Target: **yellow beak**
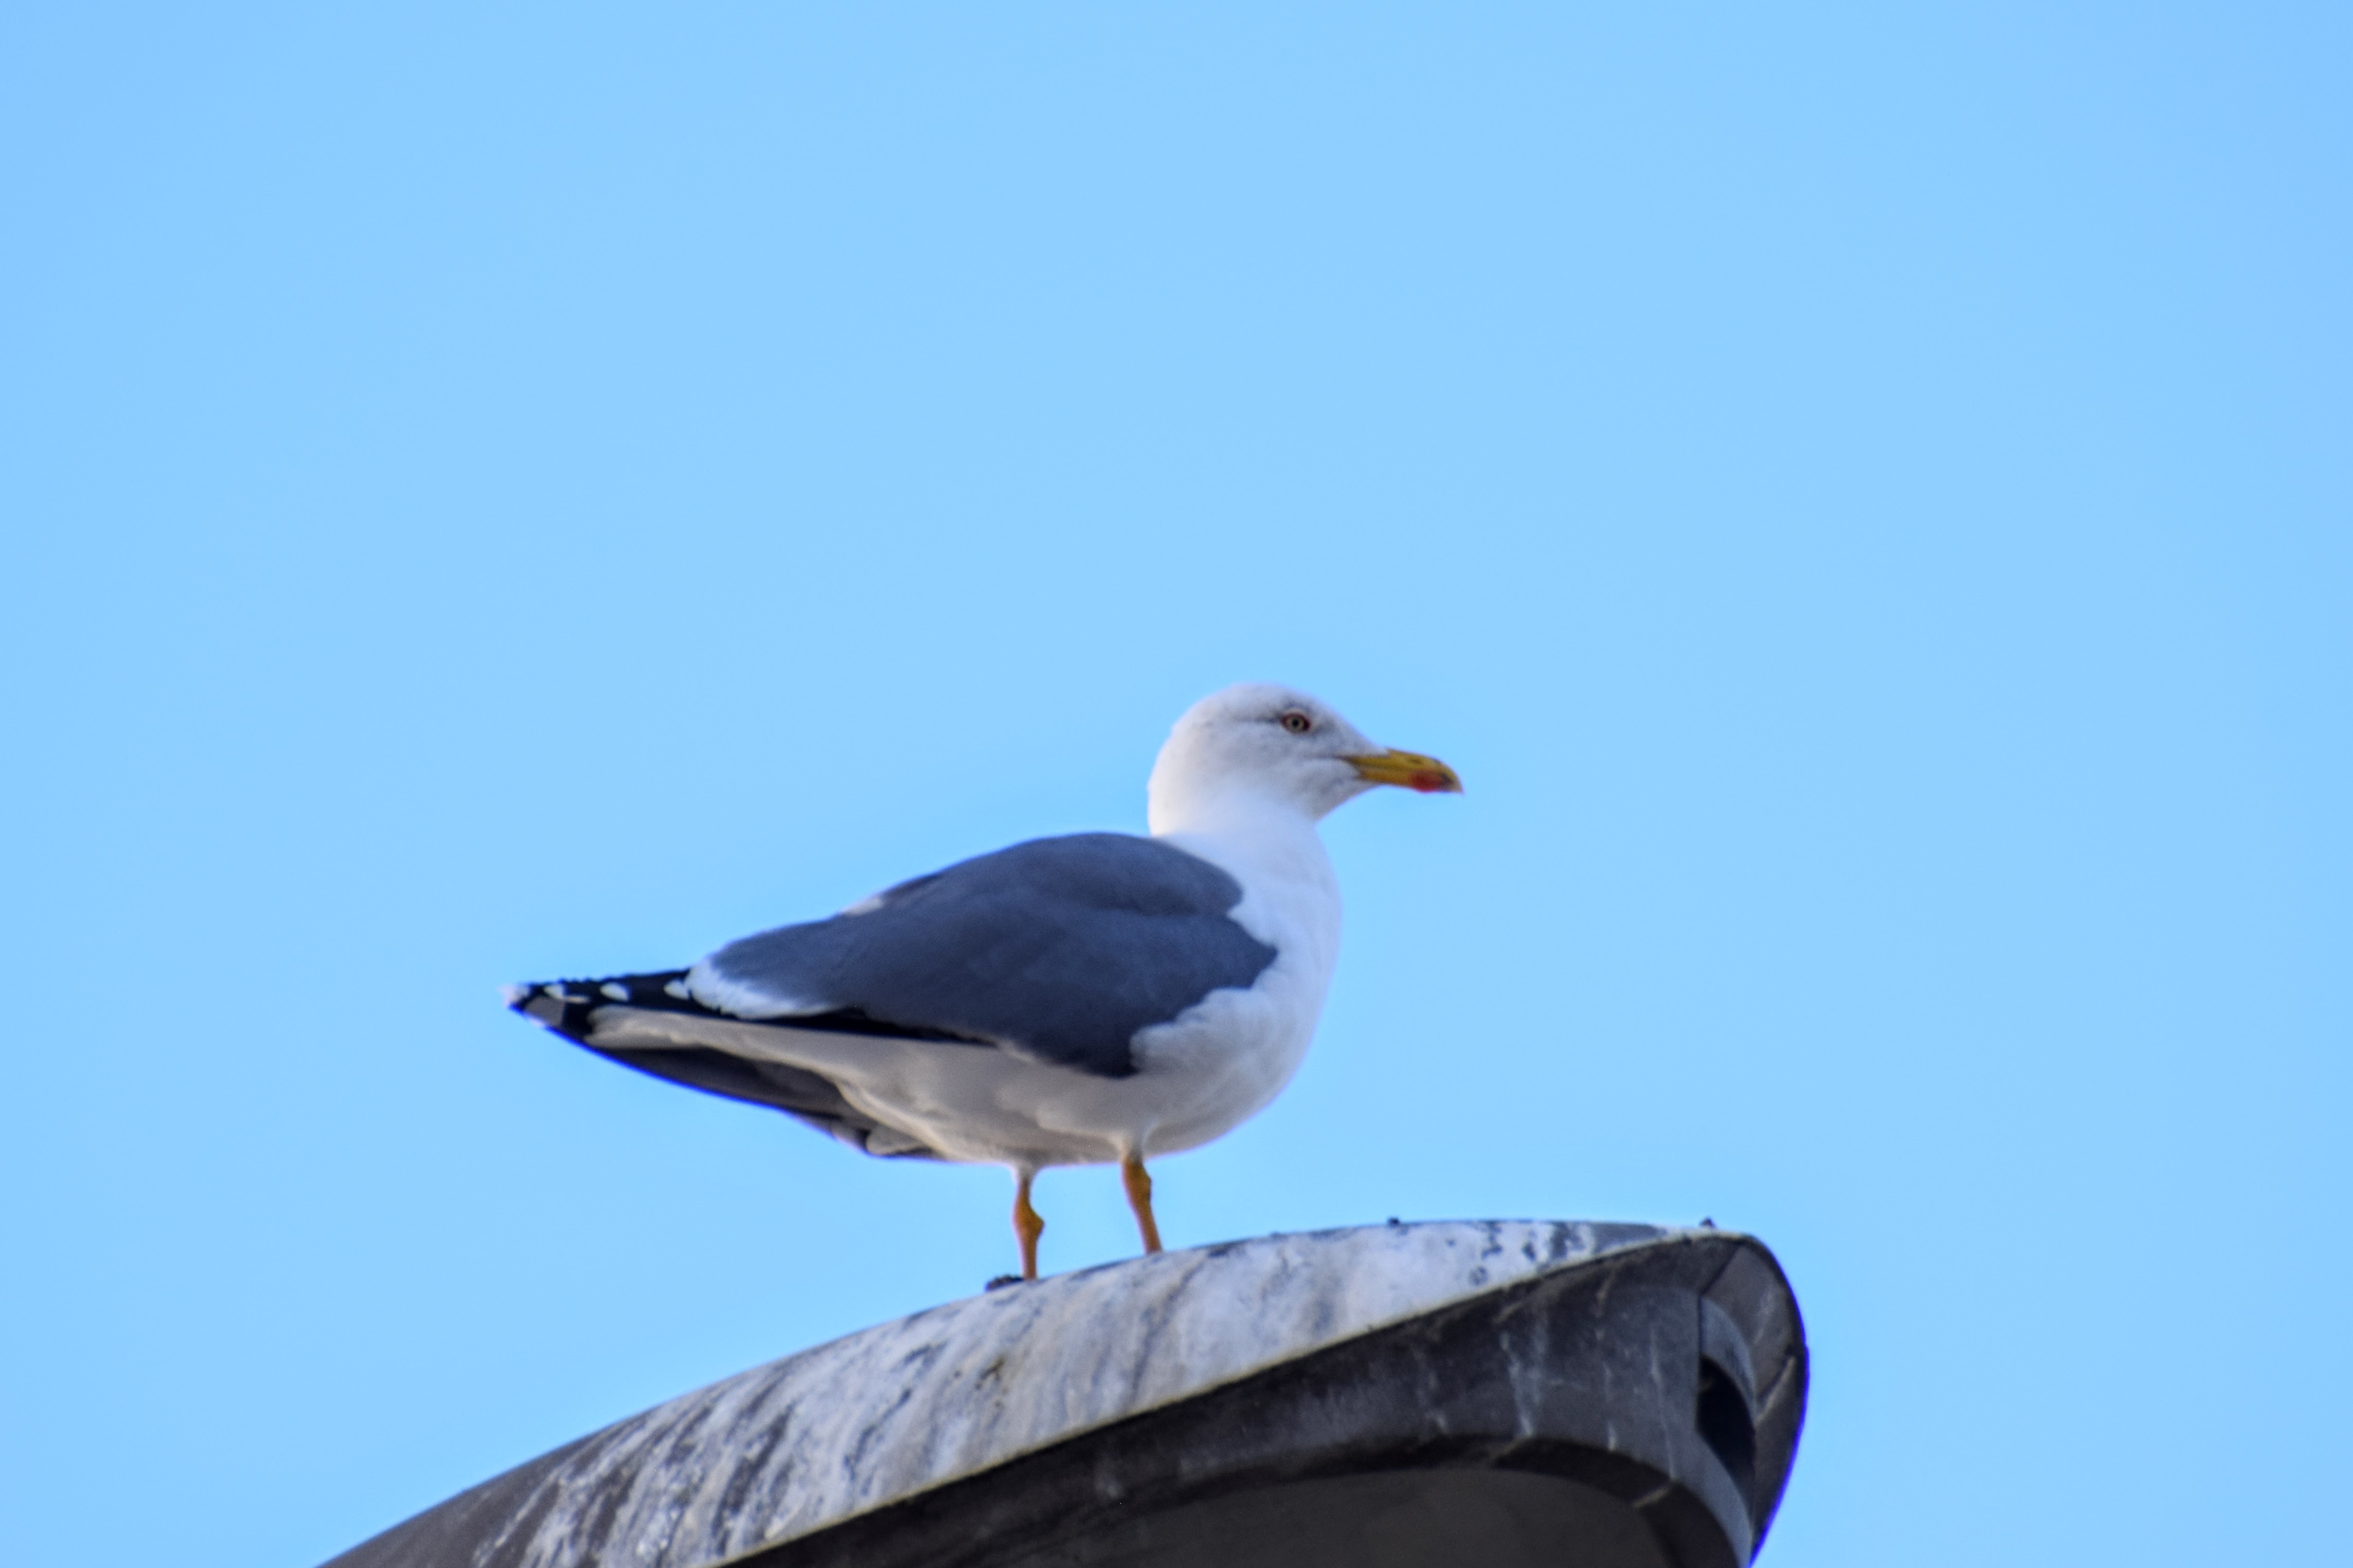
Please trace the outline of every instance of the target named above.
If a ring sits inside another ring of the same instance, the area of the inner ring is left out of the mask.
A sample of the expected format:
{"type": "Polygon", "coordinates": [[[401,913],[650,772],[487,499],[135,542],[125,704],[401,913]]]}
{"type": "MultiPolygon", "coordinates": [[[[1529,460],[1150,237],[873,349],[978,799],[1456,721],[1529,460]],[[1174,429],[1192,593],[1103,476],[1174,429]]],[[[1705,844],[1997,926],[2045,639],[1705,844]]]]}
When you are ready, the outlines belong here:
{"type": "Polygon", "coordinates": [[[1432,757],[1391,749],[1381,752],[1347,757],[1348,761],[1360,776],[1376,784],[1398,785],[1421,793],[1462,793],[1462,784],[1452,768],[1432,757]]]}

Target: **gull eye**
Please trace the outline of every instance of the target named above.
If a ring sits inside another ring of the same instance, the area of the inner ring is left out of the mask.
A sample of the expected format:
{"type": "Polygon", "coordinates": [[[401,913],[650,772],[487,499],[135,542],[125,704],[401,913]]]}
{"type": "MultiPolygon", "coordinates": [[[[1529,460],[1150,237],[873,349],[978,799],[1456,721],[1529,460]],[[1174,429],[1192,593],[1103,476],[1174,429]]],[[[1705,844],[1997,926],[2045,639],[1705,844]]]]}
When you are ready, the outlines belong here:
{"type": "Polygon", "coordinates": [[[1307,713],[1295,710],[1284,711],[1280,717],[1279,721],[1282,728],[1292,734],[1298,735],[1308,733],[1314,727],[1314,721],[1307,713]]]}

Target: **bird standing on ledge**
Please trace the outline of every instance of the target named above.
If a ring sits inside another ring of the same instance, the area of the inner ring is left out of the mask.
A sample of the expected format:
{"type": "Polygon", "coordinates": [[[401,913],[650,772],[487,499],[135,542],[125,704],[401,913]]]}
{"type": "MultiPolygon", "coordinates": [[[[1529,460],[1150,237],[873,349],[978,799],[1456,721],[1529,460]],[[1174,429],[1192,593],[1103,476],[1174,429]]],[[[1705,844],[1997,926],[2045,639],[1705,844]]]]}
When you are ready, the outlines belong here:
{"type": "Polygon", "coordinates": [[[1007,1164],[1017,1179],[1014,1221],[1025,1279],[1036,1279],[1040,1219],[1029,1201],[1035,1173],[1050,1165],[1118,1163],[1146,1252],[1161,1250],[1145,1159],[1205,1144],[1263,1109],[1291,1079],[1308,1047],[1336,961],[1342,905],[1316,823],[1335,807],[1378,784],[1459,794],[1460,778],[1435,758],[1377,747],[1324,703],[1283,687],[1241,684],[1200,700],[1175,724],[1148,783],[1150,837],[1097,832],[1028,841],[895,886],[822,921],[780,928],[732,942],[684,970],[511,987],[509,1005],[611,1060],[692,1087],[778,1108],[871,1154],[1007,1164]]]}

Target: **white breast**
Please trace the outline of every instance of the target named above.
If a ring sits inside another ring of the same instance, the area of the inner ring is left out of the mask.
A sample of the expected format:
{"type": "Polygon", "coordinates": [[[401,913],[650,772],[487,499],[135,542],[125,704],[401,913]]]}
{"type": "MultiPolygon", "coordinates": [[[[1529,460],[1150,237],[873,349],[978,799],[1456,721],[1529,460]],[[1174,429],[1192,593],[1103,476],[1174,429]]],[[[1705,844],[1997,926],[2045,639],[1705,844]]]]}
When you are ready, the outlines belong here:
{"type": "Polygon", "coordinates": [[[1278,955],[1248,990],[1218,992],[1169,1023],[1146,1028],[1135,1039],[1140,1079],[1155,1085],[1165,1110],[1146,1139],[1146,1152],[1177,1152],[1217,1138],[1264,1107],[1287,1084],[1304,1058],[1335,966],[1342,919],[1336,878],[1313,824],[1286,813],[1220,826],[1223,830],[1163,834],[1164,840],[1218,864],[1240,881],[1245,895],[1231,917],[1278,955]]]}

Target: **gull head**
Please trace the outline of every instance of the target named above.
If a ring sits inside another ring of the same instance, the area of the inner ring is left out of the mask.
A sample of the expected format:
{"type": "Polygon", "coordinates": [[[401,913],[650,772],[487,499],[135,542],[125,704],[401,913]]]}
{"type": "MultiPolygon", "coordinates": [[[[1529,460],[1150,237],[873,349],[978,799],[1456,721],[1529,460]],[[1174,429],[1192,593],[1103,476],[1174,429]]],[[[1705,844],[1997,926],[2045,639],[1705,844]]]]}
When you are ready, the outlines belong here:
{"type": "Polygon", "coordinates": [[[1451,768],[1431,757],[1378,746],[1328,705],[1307,694],[1278,685],[1243,683],[1200,700],[1178,720],[1159,755],[1149,785],[1149,821],[1154,833],[1187,830],[1238,813],[1295,812],[1312,823],[1355,796],[1383,784],[1426,793],[1460,793],[1462,784],[1451,768]]]}

